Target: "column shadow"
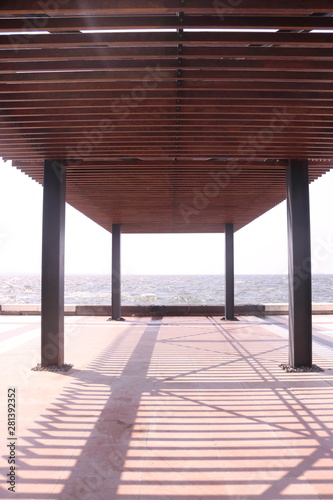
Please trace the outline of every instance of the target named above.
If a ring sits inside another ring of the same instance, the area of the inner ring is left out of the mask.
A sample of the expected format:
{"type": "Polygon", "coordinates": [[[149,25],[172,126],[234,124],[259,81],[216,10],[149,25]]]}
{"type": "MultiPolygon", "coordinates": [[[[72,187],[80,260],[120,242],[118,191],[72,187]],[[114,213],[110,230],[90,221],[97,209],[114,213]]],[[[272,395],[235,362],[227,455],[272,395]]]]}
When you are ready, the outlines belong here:
{"type": "Polygon", "coordinates": [[[38,420],[20,439],[19,482],[15,499],[100,500],[226,500],[329,499],[333,490],[331,471],[333,460],[332,449],[333,389],[319,374],[284,374],[271,359],[280,360],[287,347],[285,339],[267,333],[264,324],[256,327],[256,335],[250,324],[235,324],[223,325],[211,318],[204,324],[164,324],[162,318],[149,322],[143,332],[135,333],[136,324],[129,327],[83,370],[71,372],[72,380],[38,420]]]}

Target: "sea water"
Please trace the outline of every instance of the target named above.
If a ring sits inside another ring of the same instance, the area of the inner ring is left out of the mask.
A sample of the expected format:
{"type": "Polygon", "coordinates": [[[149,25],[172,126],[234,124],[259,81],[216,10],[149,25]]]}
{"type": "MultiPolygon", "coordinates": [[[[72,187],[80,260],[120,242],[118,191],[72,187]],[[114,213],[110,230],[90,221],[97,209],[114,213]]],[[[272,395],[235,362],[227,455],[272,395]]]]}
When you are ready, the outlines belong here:
{"type": "MultiPolygon", "coordinates": [[[[224,303],[224,277],[213,275],[185,275],[169,276],[165,275],[129,276],[124,275],[122,279],[122,305],[219,305],[224,303]]],[[[284,275],[236,275],[235,280],[235,304],[288,303],[288,277],[284,275]]],[[[110,276],[104,275],[67,275],[65,283],[65,304],[100,305],[110,304],[111,286],[110,276]]],[[[40,275],[1,275],[0,280],[0,304],[39,304],[41,299],[40,288],[40,275]]],[[[333,275],[313,275],[313,302],[333,302],[333,275]]]]}

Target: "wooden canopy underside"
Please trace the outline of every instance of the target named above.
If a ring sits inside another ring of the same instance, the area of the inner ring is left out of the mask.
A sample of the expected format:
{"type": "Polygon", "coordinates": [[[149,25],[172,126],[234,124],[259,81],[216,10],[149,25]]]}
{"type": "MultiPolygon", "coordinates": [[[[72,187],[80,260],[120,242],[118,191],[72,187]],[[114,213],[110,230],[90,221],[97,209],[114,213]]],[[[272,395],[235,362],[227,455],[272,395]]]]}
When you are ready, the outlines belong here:
{"type": "Polygon", "coordinates": [[[67,168],[67,202],[107,229],[114,223],[121,224],[123,232],[140,233],[163,232],[223,232],[225,223],[232,223],[239,229],[286,198],[285,169],[289,159],[309,159],[311,182],[332,167],[333,121],[333,8],[331,0],[268,1],[264,0],[220,1],[191,0],[140,1],[136,0],[80,1],[67,0],[23,1],[4,0],[0,4],[0,154],[38,182],[43,182],[43,160],[50,159],[65,161],[67,168]],[[111,33],[104,30],[124,30],[111,33]]]}

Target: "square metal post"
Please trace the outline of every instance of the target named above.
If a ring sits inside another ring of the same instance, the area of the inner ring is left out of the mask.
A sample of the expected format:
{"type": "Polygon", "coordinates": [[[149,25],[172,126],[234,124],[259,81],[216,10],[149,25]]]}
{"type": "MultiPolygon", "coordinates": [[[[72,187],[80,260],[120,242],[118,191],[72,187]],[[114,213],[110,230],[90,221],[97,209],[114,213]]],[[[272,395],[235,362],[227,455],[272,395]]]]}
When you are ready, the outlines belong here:
{"type": "Polygon", "coordinates": [[[64,362],[64,255],[65,233],[65,209],[66,187],[66,168],[62,162],[57,160],[52,161],[46,160],[44,164],[44,182],[43,215],[42,263],[41,323],[41,363],[43,367],[55,365],[60,367],[64,362]]]}
{"type": "Polygon", "coordinates": [[[113,224],[112,227],[112,320],[120,321],[122,320],[121,315],[121,224],[113,224]]]}
{"type": "Polygon", "coordinates": [[[228,222],[225,226],[225,320],[235,320],[234,311],[234,224],[228,222]]]}
{"type": "Polygon", "coordinates": [[[289,263],[289,364],[294,368],[303,366],[311,367],[312,363],[312,296],[311,273],[311,247],[310,224],[309,188],[308,165],[307,160],[291,160],[286,172],[287,182],[287,200],[289,263]]]}

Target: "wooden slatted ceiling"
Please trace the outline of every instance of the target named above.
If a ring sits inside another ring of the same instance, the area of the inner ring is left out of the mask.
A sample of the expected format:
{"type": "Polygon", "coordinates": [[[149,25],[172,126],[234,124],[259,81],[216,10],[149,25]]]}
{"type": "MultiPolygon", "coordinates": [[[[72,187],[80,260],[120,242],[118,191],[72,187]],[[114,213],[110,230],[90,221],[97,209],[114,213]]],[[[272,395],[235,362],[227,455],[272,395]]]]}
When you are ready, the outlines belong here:
{"type": "Polygon", "coordinates": [[[124,232],[222,232],[226,222],[233,222],[237,230],[285,199],[285,169],[289,158],[308,158],[310,162],[310,181],[314,180],[331,168],[333,140],[333,6],[331,0],[267,1],[245,0],[241,2],[192,0],[139,1],[83,0],[5,1],[0,2],[0,154],[38,182],[43,182],[43,159],[66,159],[68,171],[67,201],[108,230],[113,223],[122,223],[124,232]]]}

